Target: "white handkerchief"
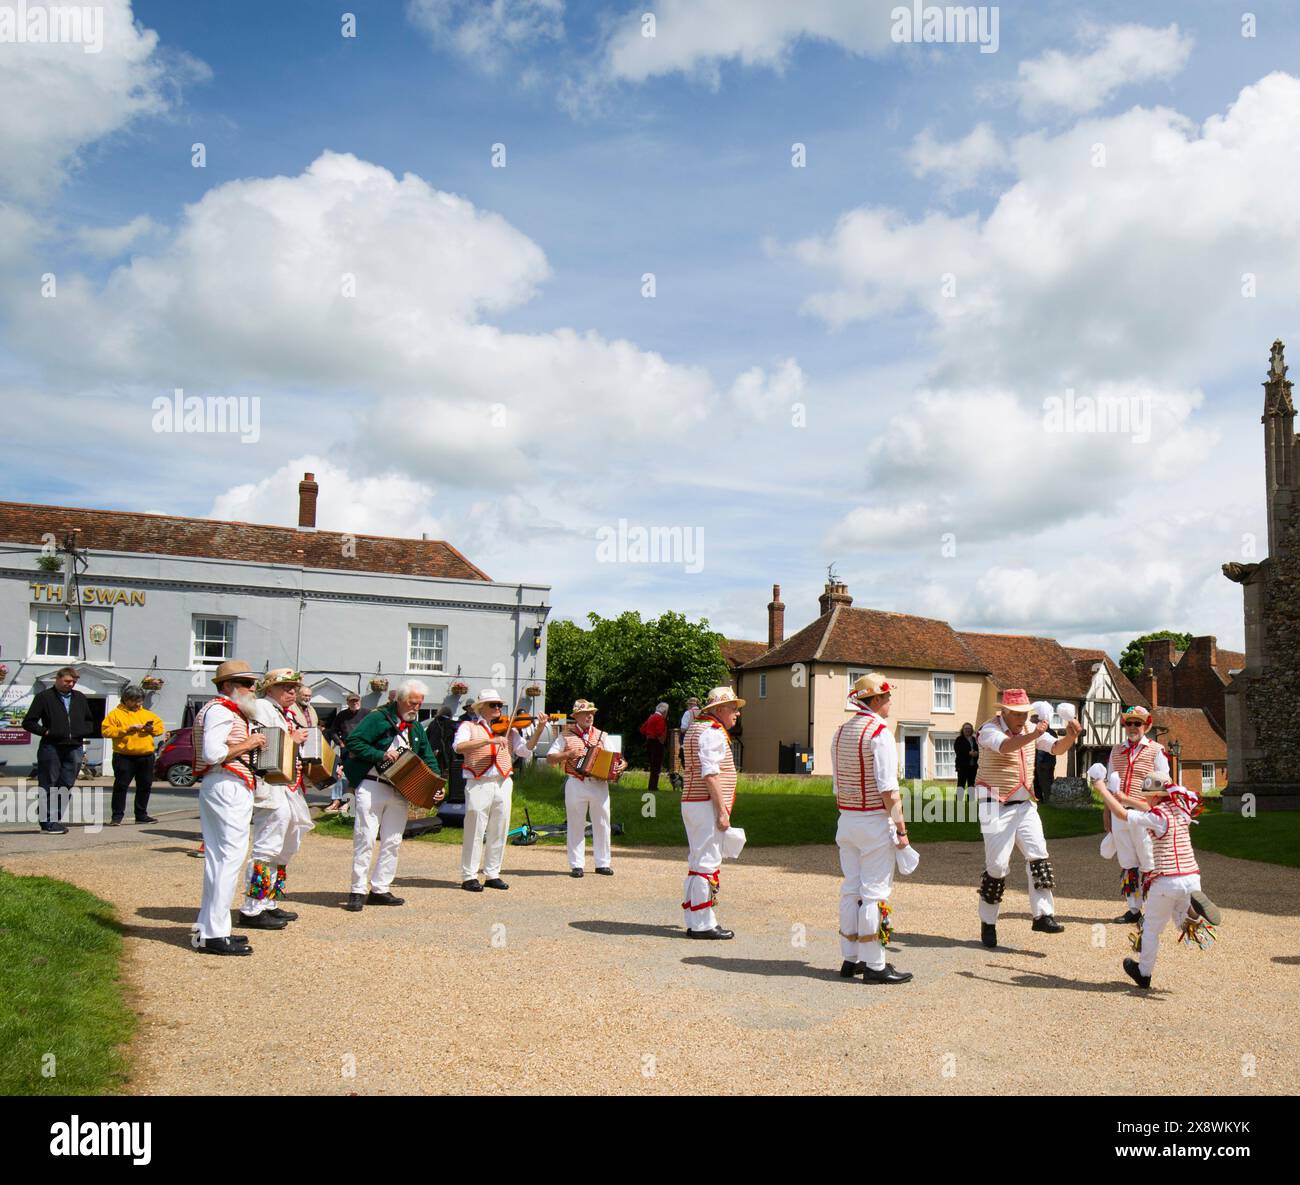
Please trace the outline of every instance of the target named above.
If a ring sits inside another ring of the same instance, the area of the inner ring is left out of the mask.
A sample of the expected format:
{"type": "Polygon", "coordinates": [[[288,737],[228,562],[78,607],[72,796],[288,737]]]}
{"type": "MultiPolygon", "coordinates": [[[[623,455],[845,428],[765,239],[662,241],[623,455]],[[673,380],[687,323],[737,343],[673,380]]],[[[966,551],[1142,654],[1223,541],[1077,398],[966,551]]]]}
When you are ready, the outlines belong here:
{"type": "Polygon", "coordinates": [[[895,856],[897,869],[903,875],[910,875],[919,865],[919,854],[914,846],[910,845],[903,848],[896,848],[895,856]]]}
{"type": "Polygon", "coordinates": [[[1116,845],[1113,833],[1107,833],[1101,842],[1099,851],[1102,859],[1112,859],[1116,854],[1116,845]]]}
{"type": "Polygon", "coordinates": [[[723,832],[722,843],[722,854],[724,858],[737,859],[741,853],[746,843],[746,834],[743,828],[730,827],[723,832]]]}
{"type": "Polygon", "coordinates": [[[1098,780],[1105,781],[1107,773],[1107,767],[1098,762],[1089,767],[1087,774],[1089,782],[1098,781],[1098,780]]]}

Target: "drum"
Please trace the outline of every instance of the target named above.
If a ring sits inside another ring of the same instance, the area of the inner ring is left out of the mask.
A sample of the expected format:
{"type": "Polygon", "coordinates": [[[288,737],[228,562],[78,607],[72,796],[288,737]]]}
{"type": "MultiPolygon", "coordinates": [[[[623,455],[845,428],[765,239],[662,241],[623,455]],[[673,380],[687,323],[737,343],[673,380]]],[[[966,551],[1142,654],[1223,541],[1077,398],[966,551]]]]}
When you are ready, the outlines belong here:
{"type": "Polygon", "coordinates": [[[380,771],[382,779],[390,783],[397,792],[411,804],[428,810],[435,806],[435,794],[445,786],[445,781],[430,769],[417,754],[410,750],[406,750],[380,771]]]}
{"type": "Polygon", "coordinates": [[[273,727],[259,729],[268,741],[264,749],[251,751],[252,765],[255,773],[267,783],[279,785],[293,785],[296,781],[296,747],[290,734],[285,730],[273,727]]]}

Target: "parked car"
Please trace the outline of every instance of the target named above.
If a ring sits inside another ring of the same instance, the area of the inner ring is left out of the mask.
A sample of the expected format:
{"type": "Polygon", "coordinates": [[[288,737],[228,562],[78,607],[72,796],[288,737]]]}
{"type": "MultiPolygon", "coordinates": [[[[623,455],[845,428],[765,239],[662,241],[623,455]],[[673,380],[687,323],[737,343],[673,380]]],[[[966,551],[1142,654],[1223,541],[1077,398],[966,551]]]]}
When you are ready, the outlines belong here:
{"type": "Polygon", "coordinates": [[[155,779],[164,778],[174,787],[187,789],[195,784],[192,728],[182,728],[167,734],[159,751],[155,768],[155,779]]]}

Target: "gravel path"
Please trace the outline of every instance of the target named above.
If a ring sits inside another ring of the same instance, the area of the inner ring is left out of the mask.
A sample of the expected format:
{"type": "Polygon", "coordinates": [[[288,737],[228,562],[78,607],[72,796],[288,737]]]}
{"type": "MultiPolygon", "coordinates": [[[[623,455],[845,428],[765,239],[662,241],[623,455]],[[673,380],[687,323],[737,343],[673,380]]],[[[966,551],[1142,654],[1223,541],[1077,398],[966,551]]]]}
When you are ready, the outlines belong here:
{"type": "Polygon", "coordinates": [[[1098,859],[1095,838],[1053,842],[1061,936],[1030,932],[1023,883],[1009,881],[998,951],[979,946],[974,890],[981,858],[978,844],[930,845],[915,878],[897,883],[894,963],[916,974],[913,984],[884,989],[838,979],[838,865],[834,846],[756,850],[724,868],[719,916],[739,937],[728,943],[687,943],[678,926],[684,849],[616,850],[614,878],[569,879],[561,847],[509,848],[505,869],[510,891],[469,895],[458,889],[459,848],[411,842],[403,845],[396,888],[408,905],[343,913],[351,844],[311,834],[291,869],[289,902],[302,916],[284,932],[251,935],[257,953],[245,960],[200,956],[188,947],[202,870],[181,838],[10,856],[6,868],[67,879],[115,903],[128,930],[128,979],[142,1019],[131,1090],[141,1093],[432,1093],[501,1091],[551,1093],[1056,1093],[1060,1092],[1293,1093],[1300,1064],[1300,878],[1295,870],[1208,854],[1201,856],[1204,883],[1226,912],[1219,943],[1204,954],[1175,944],[1167,930],[1153,993],[1138,994],[1118,968],[1128,950],[1126,926],[1094,924],[1120,913],[1116,864],[1098,859]]]}

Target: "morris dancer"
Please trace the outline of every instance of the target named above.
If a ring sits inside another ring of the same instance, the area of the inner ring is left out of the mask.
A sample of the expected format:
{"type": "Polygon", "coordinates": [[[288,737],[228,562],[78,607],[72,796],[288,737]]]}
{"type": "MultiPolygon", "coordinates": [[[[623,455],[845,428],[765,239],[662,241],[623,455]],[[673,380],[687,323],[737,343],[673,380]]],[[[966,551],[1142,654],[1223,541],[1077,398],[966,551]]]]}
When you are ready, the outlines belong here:
{"type": "MultiPolygon", "coordinates": [[[[435,773],[440,772],[438,760],[417,715],[429,691],[425,683],[411,678],[399,685],[396,698],[371,712],[347,735],[344,768],[349,785],[354,787],[354,824],[352,885],[345,910],[358,913],[367,904],[382,906],[402,906],[405,900],[390,893],[408,816],[407,801],[380,773],[378,768],[410,748],[435,773]],[[376,836],[380,843],[372,881],[370,867],[376,836]]],[[[435,804],[442,801],[446,790],[440,790],[434,797],[435,804]]]]}
{"type": "MultiPolygon", "coordinates": [[[[588,750],[604,748],[605,733],[593,727],[596,706],[588,700],[580,699],[572,706],[571,719],[548,750],[547,760],[551,765],[562,766],[566,772],[565,795],[568,857],[571,877],[581,878],[584,874],[585,831],[588,808],[591,816],[595,873],[612,877],[611,856],[611,826],[609,782],[584,775],[577,767],[588,750]]],[[[624,759],[619,755],[614,761],[613,780],[617,780],[625,767],[624,759]]]]}
{"type": "Polygon", "coordinates": [[[985,849],[985,869],[978,893],[982,943],[991,949],[997,945],[996,925],[1013,847],[1018,847],[1025,857],[1033,931],[1059,933],[1065,928],[1053,917],[1053,873],[1033,792],[1035,758],[1031,755],[1039,749],[1058,755],[1069,750],[1083,730],[1076,720],[1066,722],[1066,735],[1057,740],[1045,735],[1049,722],[1041,720],[1032,727],[1027,724],[1031,703],[1024,689],[1006,689],[1002,694],[996,715],[982,726],[977,737],[981,755],[976,783],[981,831],[985,849]]]}
{"type": "Polygon", "coordinates": [[[714,908],[719,888],[723,833],[728,829],[736,795],[737,773],[728,733],[745,702],[729,687],[713,688],[683,739],[685,777],[680,806],[688,842],[688,873],[684,883],[682,909],[689,938],[718,941],[734,938],[734,931],[718,926],[714,908]]]}
{"type": "Polygon", "coordinates": [[[1143,781],[1141,798],[1147,802],[1147,810],[1128,809],[1107,786],[1096,783],[1108,808],[1116,819],[1146,829],[1152,836],[1154,864],[1146,900],[1146,915],[1141,930],[1139,959],[1125,958],[1122,968],[1139,987],[1149,989],[1159,949],[1160,933],[1171,922],[1182,931],[1179,941],[1189,940],[1202,948],[1214,939],[1214,927],[1220,923],[1220,910],[1202,891],[1199,870],[1190,839],[1190,826],[1203,809],[1198,794],[1170,782],[1166,775],[1150,774],[1143,781]]]}
{"type": "MultiPolygon", "coordinates": [[[[1169,778],[1170,766],[1164,749],[1147,735],[1152,722],[1151,713],[1144,707],[1134,706],[1126,709],[1122,718],[1126,741],[1113,747],[1109,758],[1107,787],[1124,805],[1140,809],[1146,806],[1134,797],[1148,775],[1155,774],[1169,778]]],[[[1121,894],[1126,900],[1127,912],[1115,921],[1140,925],[1142,916],[1141,878],[1153,870],[1152,834],[1144,827],[1126,822],[1106,811],[1106,824],[1115,845],[1117,859],[1122,869],[1121,894]]]]}
{"type": "Polygon", "coordinates": [[[231,937],[231,907],[247,851],[257,778],[247,755],[266,746],[265,736],[250,734],[249,722],[255,715],[257,676],[244,661],[233,660],[220,664],[213,677],[218,694],[199,711],[193,725],[194,773],[199,780],[199,800],[204,868],[201,903],[193,943],[202,952],[223,955],[247,955],[253,953],[244,936],[231,937]]]}
{"type": "Polygon", "coordinates": [[[872,672],[857,678],[849,697],[855,706],[854,715],[837,729],[832,740],[833,785],[840,814],[836,836],[844,878],[839,899],[840,938],[843,960],[839,975],[847,979],[861,973],[865,983],[903,984],[914,978],[911,972],[899,972],[886,960],[884,948],[892,933],[888,901],[896,865],[895,851],[909,845],[898,788],[896,744],[886,722],[890,709],[892,685],[872,672]]]}
{"type": "MultiPolygon", "coordinates": [[[[504,701],[494,689],[484,689],[470,707],[476,716],[459,724],[453,743],[454,750],[463,755],[466,805],[462,851],[462,889],[481,893],[485,887],[502,890],[509,888],[500,875],[510,820],[513,783],[512,743],[510,737],[497,737],[492,727],[504,708],[504,701]],[[485,879],[481,884],[477,874],[482,863],[485,879]]],[[[544,730],[539,726],[533,732],[531,747],[525,747],[517,732],[514,739],[515,754],[522,757],[531,752],[544,730]]]]}
{"type": "MultiPolygon", "coordinates": [[[[298,918],[298,913],[280,908],[287,877],[287,864],[300,847],[304,834],[314,828],[306,802],[302,764],[295,750],[293,783],[286,785],[269,783],[260,778],[254,801],[253,840],[247,887],[240,909],[239,926],[279,931],[298,918]]],[[[292,712],[301,676],[290,667],[268,671],[261,682],[262,696],[257,702],[256,718],[265,728],[286,731],[297,746],[308,736],[292,712]]]]}

